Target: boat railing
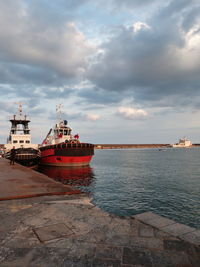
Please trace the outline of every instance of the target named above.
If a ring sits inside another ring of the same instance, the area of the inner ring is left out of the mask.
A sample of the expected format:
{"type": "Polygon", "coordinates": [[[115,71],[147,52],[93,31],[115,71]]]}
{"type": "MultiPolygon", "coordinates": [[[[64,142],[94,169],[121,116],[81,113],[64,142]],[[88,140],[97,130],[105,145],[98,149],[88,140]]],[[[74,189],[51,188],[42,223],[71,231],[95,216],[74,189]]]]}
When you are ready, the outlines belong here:
{"type": "Polygon", "coordinates": [[[40,150],[53,149],[59,149],[74,148],[74,149],[81,148],[87,148],[92,147],[90,148],[94,147],[94,145],[89,143],[59,143],[61,144],[49,145],[41,147],[40,146],[40,150]]]}

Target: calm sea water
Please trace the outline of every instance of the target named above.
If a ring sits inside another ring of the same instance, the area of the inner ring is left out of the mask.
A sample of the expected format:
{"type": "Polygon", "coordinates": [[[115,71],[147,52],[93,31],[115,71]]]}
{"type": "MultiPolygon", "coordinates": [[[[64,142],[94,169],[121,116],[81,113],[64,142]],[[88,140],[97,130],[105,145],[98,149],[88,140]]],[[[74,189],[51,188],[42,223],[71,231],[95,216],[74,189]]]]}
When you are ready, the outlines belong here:
{"type": "Polygon", "coordinates": [[[93,160],[90,167],[73,169],[48,167],[41,169],[44,173],[64,183],[74,185],[86,192],[91,192],[93,199],[93,203],[106,211],[122,216],[128,216],[147,211],[151,211],[190,226],[200,228],[200,148],[194,148],[190,149],[141,149],[119,150],[96,150],[93,160]]]}

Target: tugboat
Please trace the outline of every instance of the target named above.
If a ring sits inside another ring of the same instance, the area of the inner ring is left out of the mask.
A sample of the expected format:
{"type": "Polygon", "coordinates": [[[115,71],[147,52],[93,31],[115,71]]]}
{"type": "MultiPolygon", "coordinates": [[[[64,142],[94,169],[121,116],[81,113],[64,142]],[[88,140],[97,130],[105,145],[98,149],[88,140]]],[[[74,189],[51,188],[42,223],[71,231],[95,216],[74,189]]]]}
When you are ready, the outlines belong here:
{"type": "Polygon", "coordinates": [[[56,111],[57,109],[57,114],[60,114],[58,121],[55,125],[55,127],[49,131],[40,148],[41,154],[40,164],[44,165],[61,166],[84,166],[89,164],[94,154],[94,144],[80,142],[78,133],[74,136],[71,134],[72,130],[68,125],[67,120],[61,120],[61,105],[58,105],[56,111]]]}
{"type": "Polygon", "coordinates": [[[15,148],[16,155],[14,160],[22,165],[31,167],[36,165],[39,162],[40,152],[37,144],[32,144],[31,141],[31,136],[30,132],[29,125],[30,120],[28,119],[27,115],[23,115],[22,108],[22,103],[18,102],[20,103],[17,103],[19,106],[17,115],[13,115],[13,118],[10,119],[11,124],[11,128],[9,136],[7,140],[7,144],[4,145],[5,153],[5,158],[10,159],[10,152],[12,148],[15,148]]]}
{"type": "Polygon", "coordinates": [[[180,141],[178,143],[170,145],[174,148],[187,148],[192,147],[192,142],[186,138],[185,137],[178,140],[180,141]]]}

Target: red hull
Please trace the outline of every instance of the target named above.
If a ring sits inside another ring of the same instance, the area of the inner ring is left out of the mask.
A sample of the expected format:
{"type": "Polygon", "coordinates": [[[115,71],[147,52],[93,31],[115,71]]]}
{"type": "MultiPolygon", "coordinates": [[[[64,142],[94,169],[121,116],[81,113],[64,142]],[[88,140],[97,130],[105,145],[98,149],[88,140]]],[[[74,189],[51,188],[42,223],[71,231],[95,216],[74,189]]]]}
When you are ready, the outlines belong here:
{"type": "Polygon", "coordinates": [[[41,158],[41,164],[46,165],[63,166],[81,166],[88,165],[90,162],[92,158],[92,156],[86,156],[76,157],[58,156],[48,156],[50,157],[41,158]]]}
{"type": "Polygon", "coordinates": [[[84,166],[89,164],[94,154],[94,147],[92,144],[82,143],[76,145],[72,145],[63,143],[62,144],[56,145],[52,145],[40,148],[41,152],[41,158],[40,163],[44,165],[61,166],[84,166]]]}

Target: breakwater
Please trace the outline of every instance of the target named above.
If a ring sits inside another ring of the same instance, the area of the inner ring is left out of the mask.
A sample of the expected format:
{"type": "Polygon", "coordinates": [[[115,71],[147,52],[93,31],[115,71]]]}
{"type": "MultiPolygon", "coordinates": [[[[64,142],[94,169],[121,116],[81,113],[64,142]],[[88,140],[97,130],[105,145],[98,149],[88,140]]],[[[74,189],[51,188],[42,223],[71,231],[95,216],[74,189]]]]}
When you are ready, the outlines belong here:
{"type": "Polygon", "coordinates": [[[95,149],[122,149],[139,148],[157,148],[170,147],[170,144],[95,144],[95,149]]]}
{"type": "MultiPolygon", "coordinates": [[[[123,149],[140,148],[167,148],[171,147],[171,144],[95,144],[95,149],[123,149]]],[[[200,147],[200,144],[193,144],[192,147],[200,147]]]]}

